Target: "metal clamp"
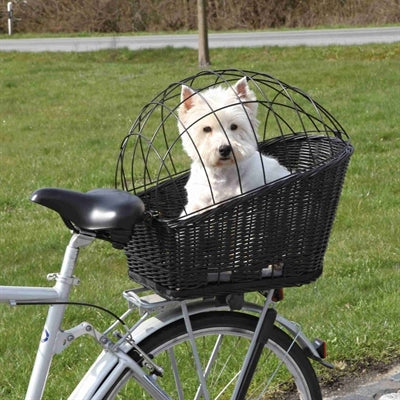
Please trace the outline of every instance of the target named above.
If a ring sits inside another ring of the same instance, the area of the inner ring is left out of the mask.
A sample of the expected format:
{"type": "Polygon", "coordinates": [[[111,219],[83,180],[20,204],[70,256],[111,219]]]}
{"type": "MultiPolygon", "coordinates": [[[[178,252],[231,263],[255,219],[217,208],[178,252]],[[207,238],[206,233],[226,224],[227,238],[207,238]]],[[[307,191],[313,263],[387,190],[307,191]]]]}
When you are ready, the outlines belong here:
{"type": "Polygon", "coordinates": [[[75,276],[69,277],[71,278],[66,277],[62,277],[59,273],[50,273],[48,274],[47,275],[47,279],[48,281],[52,281],[54,280],[69,284],[70,285],[78,286],[80,283],[80,279],[75,276]]]}

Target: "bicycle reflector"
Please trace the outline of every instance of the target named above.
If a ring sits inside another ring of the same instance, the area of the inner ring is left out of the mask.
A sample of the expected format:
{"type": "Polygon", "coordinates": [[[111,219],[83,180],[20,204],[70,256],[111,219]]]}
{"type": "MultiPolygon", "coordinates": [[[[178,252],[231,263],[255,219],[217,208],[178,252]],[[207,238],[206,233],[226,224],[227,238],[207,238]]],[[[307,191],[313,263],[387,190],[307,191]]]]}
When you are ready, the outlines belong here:
{"type": "Polygon", "coordinates": [[[274,294],[272,298],[273,301],[276,302],[282,301],[284,298],[284,289],[282,288],[278,289],[276,289],[274,290],[274,294]]]}
{"type": "Polygon", "coordinates": [[[320,339],[316,338],[315,340],[314,338],[313,345],[314,347],[322,359],[325,359],[327,355],[327,347],[326,342],[320,339]]]}

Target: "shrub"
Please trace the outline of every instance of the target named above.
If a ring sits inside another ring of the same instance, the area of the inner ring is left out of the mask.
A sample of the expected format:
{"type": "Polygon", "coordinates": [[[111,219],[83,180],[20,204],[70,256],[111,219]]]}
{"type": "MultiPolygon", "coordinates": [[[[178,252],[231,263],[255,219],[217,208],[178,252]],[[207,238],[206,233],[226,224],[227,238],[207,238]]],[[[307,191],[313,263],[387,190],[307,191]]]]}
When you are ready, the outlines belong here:
{"type": "MultiPolygon", "coordinates": [[[[49,32],[53,33],[62,32],[99,32],[172,31],[197,29],[197,7],[196,0],[37,0],[14,0],[14,32],[35,32],[40,33],[49,32]]],[[[400,23],[400,4],[398,0],[237,0],[208,0],[208,25],[211,30],[246,29],[261,29],[283,27],[305,27],[342,24],[349,25],[400,23]]],[[[6,0],[0,0],[0,32],[6,32],[7,28],[6,0]]]]}

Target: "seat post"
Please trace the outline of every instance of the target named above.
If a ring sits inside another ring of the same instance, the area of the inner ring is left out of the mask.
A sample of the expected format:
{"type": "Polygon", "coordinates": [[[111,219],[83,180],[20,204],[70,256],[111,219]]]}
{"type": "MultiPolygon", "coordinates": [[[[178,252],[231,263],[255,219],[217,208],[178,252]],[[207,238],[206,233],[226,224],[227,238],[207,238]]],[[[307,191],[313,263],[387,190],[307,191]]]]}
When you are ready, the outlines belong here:
{"type": "Polygon", "coordinates": [[[63,261],[60,272],[59,274],[56,274],[56,278],[57,282],[54,288],[60,293],[60,300],[66,300],[69,296],[69,292],[70,286],[74,283],[70,280],[73,280],[73,275],[79,253],[80,248],[85,247],[92,243],[96,237],[89,233],[75,233],[71,238],[65,252],[63,261]]]}
{"type": "Polygon", "coordinates": [[[60,332],[61,327],[66,308],[66,304],[57,304],[58,302],[62,303],[68,301],[70,293],[71,287],[79,282],[73,275],[80,248],[89,245],[96,237],[86,234],[80,233],[73,235],[66,249],[60,273],[49,274],[47,279],[55,279],[56,283],[54,287],[58,294],[58,298],[55,303],[50,305],[38,349],[27,392],[25,398],[30,400],[33,399],[38,400],[42,398],[43,392],[53,356],[57,337],[60,332]]]}

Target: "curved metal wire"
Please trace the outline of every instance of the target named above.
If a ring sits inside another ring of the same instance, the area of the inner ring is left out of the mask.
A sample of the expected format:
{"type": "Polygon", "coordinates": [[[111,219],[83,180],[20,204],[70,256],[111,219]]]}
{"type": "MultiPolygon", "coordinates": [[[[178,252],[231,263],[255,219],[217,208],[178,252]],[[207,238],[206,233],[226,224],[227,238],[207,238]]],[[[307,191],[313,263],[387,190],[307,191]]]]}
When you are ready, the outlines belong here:
{"type": "MultiPolygon", "coordinates": [[[[206,101],[202,94],[205,90],[221,85],[232,89],[237,80],[246,77],[257,98],[259,113],[262,117],[260,124],[260,131],[263,142],[271,136],[277,137],[296,136],[307,137],[302,142],[302,147],[299,151],[306,152],[312,159],[312,164],[316,166],[323,160],[311,138],[323,135],[329,138],[336,138],[348,142],[349,137],[338,121],[323,107],[304,91],[283,82],[266,73],[231,68],[218,70],[205,70],[169,85],[144,106],[121,144],[115,175],[115,186],[136,193],[148,190],[156,190],[163,182],[188,175],[191,160],[182,156],[181,137],[177,127],[179,120],[178,109],[181,104],[180,93],[182,84],[189,86],[206,101]]],[[[238,102],[215,110],[209,103],[210,112],[204,116],[214,114],[230,144],[230,139],[216,113],[230,106],[242,106],[246,116],[251,119],[245,107],[246,103],[236,94],[238,102]]],[[[179,193],[176,207],[183,209],[185,204],[185,194],[181,189],[183,184],[180,180],[175,188],[179,193]]],[[[216,202],[208,175],[207,177],[213,202],[216,202]]],[[[242,188],[239,169],[235,158],[239,184],[242,188]]],[[[205,169],[201,154],[197,151],[200,161],[205,169]]],[[[335,146],[331,146],[332,157],[335,152],[335,146]]],[[[253,133],[257,139],[257,131],[253,133]]],[[[292,173],[297,172],[290,167],[292,173]]],[[[280,161],[285,163],[284,157],[280,161]]]]}

